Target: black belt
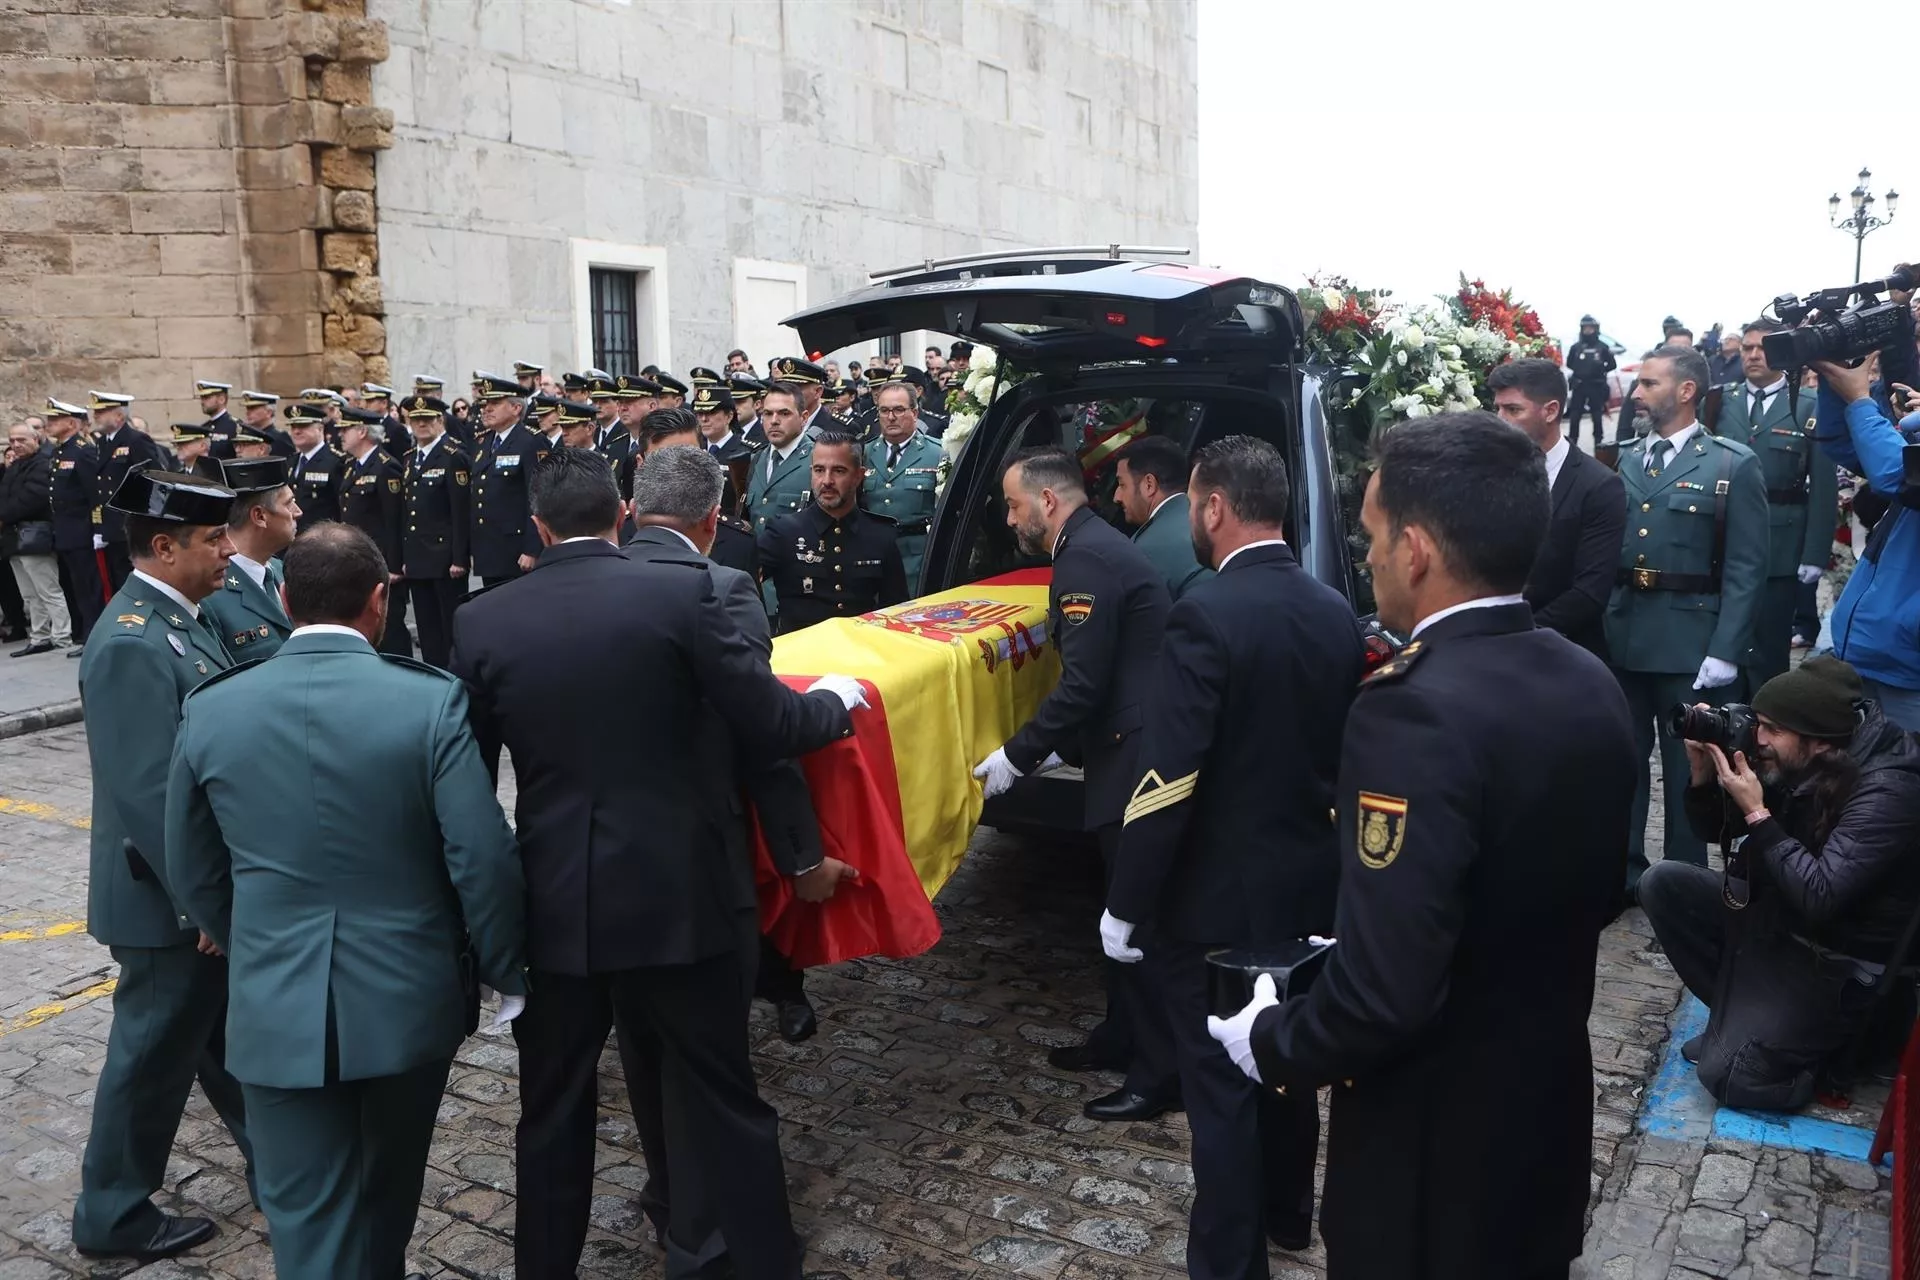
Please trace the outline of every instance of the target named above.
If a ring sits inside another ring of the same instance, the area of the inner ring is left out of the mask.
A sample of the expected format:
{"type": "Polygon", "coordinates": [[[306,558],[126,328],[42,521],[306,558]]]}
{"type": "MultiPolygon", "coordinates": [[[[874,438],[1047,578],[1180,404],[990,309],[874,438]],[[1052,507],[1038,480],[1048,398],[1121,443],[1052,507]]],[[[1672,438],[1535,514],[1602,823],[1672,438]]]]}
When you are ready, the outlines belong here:
{"type": "Polygon", "coordinates": [[[916,520],[897,522],[897,534],[920,534],[928,532],[930,525],[930,518],[923,518],[916,520]]]}
{"type": "Polygon", "coordinates": [[[1808,505],[1809,496],[1804,486],[1787,489],[1767,489],[1767,496],[1769,503],[1775,505],[1808,505]]]}
{"type": "Polygon", "coordinates": [[[1720,584],[1713,574],[1680,574],[1651,569],[1620,569],[1616,577],[1616,585],[1643,591],[1664,591],[1717,594],[1720,590],[1720,584]]]}

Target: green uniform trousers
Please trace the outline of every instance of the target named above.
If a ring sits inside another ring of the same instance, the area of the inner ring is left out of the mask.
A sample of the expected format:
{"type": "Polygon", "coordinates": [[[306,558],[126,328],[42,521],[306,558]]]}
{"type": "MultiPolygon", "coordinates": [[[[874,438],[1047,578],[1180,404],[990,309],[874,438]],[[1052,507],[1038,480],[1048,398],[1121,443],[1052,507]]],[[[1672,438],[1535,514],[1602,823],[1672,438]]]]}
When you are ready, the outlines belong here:
{"type": "Polygon", "coordinates": [[[1650,807],[1651,755],[1657,738],[1663,766],[1664,828],[1664,859],[1707,866],[1707,845],[1694,833],[1686,817],[1684,799],[1691,773],[1683,741],[1669,732],[1668,713],[1677,703],[1704,703],[1716,707],[1740,697],[1741,680],[1715,690],[1693,690],[1694,675],[1614,671],[1627,698],[1634,727],[1638,774],[1632,810],[1626,874],[1628,891],[1634,891],[1649,864],[1645,854],[1645,834],[1650,807]]]}
{"type": "Polygon", "coordinates": [[[123,1251],[146,1243],[162,1223],[162,1212],[149,1199],[161,1186],[178,1127],[195,1077],[251,1167],[252,1155],[241,1088],[223,1066],[224,1025],[227,1003],[227,962],[187,944],[163,948],[111,947],[121,972],[112,998],[113,1015],[105,1060],[96,1086],[90,1132],[82,1164],[82,1190],[74,1211],[72,1234],[76,1246],[103,1252],[123,1251]]]}
{"type": "Polygon", "coordinates": [[[407,1246],[414,1229],[437,1112],[452,1062],[442,1060],[399,1074],[295,1090],[243,1084],[257,1151],[260,1202],[268,1223],[278,1280],[402,1280],[407,1246]]]}
{"type": "Polygon", "coordinates": [[[1785,673],[1789,669],[1794,618],[1798,605],[1799,587],[1797,576],[1767,578],[1758,604],[1754,630],[1754,641],[1747,660],[1741,665],[1750,685],[1749,694],[1774,676],[1785,673]]]}

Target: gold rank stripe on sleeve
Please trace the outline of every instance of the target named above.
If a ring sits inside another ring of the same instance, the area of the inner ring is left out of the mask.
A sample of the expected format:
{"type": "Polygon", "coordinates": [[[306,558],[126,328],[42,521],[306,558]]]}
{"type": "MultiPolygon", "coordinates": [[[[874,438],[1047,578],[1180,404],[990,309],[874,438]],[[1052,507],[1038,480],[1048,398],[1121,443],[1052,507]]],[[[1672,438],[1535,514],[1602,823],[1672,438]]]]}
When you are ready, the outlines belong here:
{"type": "Polygon", "coordinates": [[[1163,780],[1157,772],[1150,770],[1137,786],[1124,813],[1123,826],[1159,810],[1179,803],[1189,798],[1197,787],[1198,771],[1169,782],[1163,780]]]}

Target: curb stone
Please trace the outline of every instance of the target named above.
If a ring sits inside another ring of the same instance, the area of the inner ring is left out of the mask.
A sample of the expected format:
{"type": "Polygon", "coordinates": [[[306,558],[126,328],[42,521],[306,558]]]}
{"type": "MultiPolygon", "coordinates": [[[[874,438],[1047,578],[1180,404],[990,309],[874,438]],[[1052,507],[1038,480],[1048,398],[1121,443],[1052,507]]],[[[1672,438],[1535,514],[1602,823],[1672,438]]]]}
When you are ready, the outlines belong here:
{"type": "Polygon", "coordinates": [[[83,719],[81,699],[75,698],[0,716],[0,739],[10,738],[48,729],[79,723],[83,719]]]}

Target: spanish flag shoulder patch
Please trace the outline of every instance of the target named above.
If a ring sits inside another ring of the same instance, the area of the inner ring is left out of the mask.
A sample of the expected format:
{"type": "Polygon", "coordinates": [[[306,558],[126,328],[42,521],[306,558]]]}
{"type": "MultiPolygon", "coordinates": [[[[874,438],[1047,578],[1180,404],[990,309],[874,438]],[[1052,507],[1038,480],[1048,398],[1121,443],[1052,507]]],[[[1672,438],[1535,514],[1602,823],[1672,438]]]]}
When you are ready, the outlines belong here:
{"type": "Polygon", "coordinates": [[[1136,787],[1123,815],[1123,825],[1130,824],[1136,820],[1190,798],[1197,786],[1198,772],[1194,772],[1169,782],[1163,779],[1157,771],[1149,770],[1136,787]]]}
{"type": "Polygon", "coordinates": [[[1079,625],[1088,619],[1094,609],[1095,599],[1092,593],[1065,593],[1060,596],[1060,611],[1068,625],[1079,625]]]}

